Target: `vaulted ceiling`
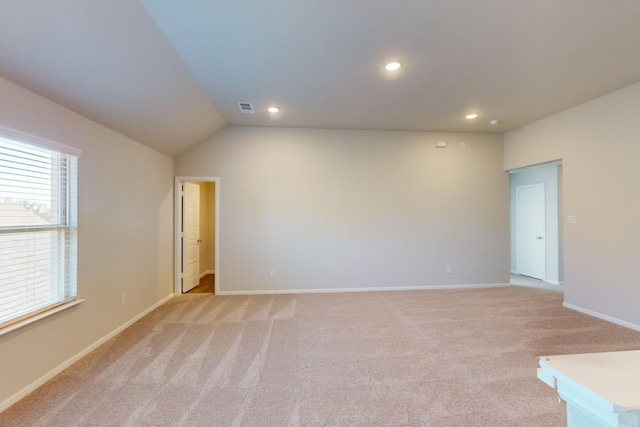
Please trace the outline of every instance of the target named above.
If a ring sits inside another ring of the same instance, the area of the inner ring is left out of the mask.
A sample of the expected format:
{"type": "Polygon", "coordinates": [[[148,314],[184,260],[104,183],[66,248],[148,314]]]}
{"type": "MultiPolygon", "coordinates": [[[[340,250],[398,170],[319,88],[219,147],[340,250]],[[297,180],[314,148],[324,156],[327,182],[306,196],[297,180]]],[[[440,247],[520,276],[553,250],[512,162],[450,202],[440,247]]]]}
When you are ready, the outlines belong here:
{"type": "Polygon", "coordinates": [[[505,132],[640,80],[640,2],[633,0],[541,0],[531,1],[481,0],[350,0],[346,1],[300,0],[247,1],[243,0],[56,0],[0,0],[0,75],[77,112],[173,157],[178,155],[228,125],[427,131],[505,132]],[[394,74],[384,69],[385,63],[399,59],[404,66],[394,74]],[[242,114],[237,102],[252,102],[255,114],[242,114]],[[273,115],[266,111],[267,106],[278,106],[281,110],[273,115]],[[470,121],[463,117],[474,111],[480,116],[470,121]],[[497,126],[488,122],[493,119],[501,120],[497,126]]]}

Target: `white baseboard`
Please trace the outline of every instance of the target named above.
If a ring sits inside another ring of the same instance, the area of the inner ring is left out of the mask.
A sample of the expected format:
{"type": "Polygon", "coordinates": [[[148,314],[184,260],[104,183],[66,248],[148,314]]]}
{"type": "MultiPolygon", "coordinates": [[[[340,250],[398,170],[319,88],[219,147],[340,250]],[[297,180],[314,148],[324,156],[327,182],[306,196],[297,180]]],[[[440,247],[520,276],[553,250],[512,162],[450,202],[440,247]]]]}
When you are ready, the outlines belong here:
{"type": "Polygon", "coordinates": [[[321,289],[302,289],[280,290],[264,290],[242,291],[217,291],[215,295],[256,295],[279,294],[291,294],[314,293],[333,293],[356,292],[394,291],[429,290],[458,289],[494,288],[501,287],[511,287],[510,283],[499,283],[495,284],[475,284],[453,285],[427,286],[405,287],[378,287],[356,288],[343,288],[321,289]]]}
{"type": "Polygon", "coordinates": [[[206,271],[199,275],[199,279],[201,279],[205,276],[211,274],[215,274],[215,270],[206,270],[206,271]]]}
{"type": "Polygon", "coordinates": [[[590,316],[604,320],[633,330],[640,331],[640,325],[638,325],[628,322],[606,315],[587,309],[564,302],[563,307],[586,314],[590,316]]]}
{"type": "Polygon", "coordinates": [[[108,334],[56,367],[34,382],[0,403],[0,412],[2,412],[37,389],[48,381],[104,343],[118,334],[146,315],[172,298],[175,295],[172,293],[134,317],[108,334]]]}

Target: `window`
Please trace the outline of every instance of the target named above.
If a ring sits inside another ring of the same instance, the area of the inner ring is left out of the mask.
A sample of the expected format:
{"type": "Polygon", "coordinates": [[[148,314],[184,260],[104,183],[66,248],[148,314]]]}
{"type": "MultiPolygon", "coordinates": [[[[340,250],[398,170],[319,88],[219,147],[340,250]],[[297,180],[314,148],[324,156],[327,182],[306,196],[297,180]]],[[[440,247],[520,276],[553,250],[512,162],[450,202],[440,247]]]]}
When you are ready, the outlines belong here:
{"type": "Polygon", "coordinates": [[[78,151],[54,143],[0,128],[0,328],[4,327],[74,300],[76,296],[77,234],[77,165],[78,151]]]}

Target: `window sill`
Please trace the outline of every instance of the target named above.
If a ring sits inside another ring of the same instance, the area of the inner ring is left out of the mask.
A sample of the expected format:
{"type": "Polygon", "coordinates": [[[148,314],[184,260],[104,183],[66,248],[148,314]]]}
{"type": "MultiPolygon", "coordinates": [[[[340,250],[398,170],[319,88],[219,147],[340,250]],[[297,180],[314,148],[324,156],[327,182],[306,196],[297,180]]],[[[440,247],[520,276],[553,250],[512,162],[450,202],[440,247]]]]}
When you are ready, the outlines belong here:
{"type": "Polygon", "coordinates": [[[10,333],[16,330],[63,311],[78,305],[87,300],[83,299],[77,299],[55,307],[49,310],[40,313],[17,322],[0,329],[0,336],[10,333]]]}

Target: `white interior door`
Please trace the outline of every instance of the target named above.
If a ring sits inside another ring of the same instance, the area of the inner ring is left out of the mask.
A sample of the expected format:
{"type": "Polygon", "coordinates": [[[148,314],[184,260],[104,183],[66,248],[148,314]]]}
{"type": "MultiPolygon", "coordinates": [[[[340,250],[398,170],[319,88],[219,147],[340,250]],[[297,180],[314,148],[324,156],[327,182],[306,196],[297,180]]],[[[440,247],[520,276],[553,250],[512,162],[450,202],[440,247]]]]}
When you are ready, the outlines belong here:
{"type": "Polygon", "coordinates": [[[184,269],[182,291],[183,293],[187,292],[195,287],[199,284],[199,254],[200,232],[200,186],[196,184],[188,182],[184,182],[184,234],[183,263],[184,269]]]}
{"type": "Polygon", "coordinates": [[[545,248],[545,190],[544,183],[539,184],[527,185],[516,187],[517,243],[517,262],[518,274],[544,280],[545,276],[545,261],[546,257],[545,248]]]}

